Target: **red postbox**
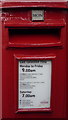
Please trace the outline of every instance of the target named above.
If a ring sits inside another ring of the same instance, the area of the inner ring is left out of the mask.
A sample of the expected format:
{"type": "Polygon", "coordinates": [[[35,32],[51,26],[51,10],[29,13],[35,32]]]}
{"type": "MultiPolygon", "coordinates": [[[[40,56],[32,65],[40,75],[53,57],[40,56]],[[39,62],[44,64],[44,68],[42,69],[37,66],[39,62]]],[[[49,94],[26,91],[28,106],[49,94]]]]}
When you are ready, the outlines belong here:
{"type": "Polygon", "coordinates": [[[48,1],[48,2],[40,0],[35,2],[31,1],[24,1],[24,0],[21,2],[18,0],[14,2],[12,0],[11,2],[7,1],[2,3],[2,10],[3,8],[2,15],[2,118],[19,118],[51,118],[65,118],[66,116],[66,10],[67,6],[66,2],[57,2],[59,1],[53,2],[52,0],[52,3],[48,1]]]}

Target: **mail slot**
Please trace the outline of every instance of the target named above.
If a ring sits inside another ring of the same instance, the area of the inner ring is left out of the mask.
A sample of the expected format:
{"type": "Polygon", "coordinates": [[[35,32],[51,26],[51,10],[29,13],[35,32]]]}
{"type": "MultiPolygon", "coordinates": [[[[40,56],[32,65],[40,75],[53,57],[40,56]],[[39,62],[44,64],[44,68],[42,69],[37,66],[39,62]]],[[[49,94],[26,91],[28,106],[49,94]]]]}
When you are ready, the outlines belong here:
{"type": "Polygon", "coordinates": [[[3,25],[2,34],[2,86],[2,96],[3,101],[2,106],[2,118],[8,119],[15,118],[46,118],[65,118],[66,116],[66,4],[63,2],[59,3],[59,2],[40,2],[29,2],[23,1],[25,2],[16,1],[14,2],[3,2],[2,9],[3,9],[2,14],[2,27],[3,25]]]}

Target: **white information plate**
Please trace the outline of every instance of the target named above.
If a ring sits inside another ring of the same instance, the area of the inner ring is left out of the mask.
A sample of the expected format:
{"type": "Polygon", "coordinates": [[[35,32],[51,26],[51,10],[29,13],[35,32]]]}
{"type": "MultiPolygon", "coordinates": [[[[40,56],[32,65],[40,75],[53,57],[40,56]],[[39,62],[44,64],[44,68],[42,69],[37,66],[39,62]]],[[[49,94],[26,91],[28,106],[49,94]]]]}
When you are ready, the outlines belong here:
{"type": "Polygon", "coordinates": [[[18,88],[18,109],[31,108],[50,108],[51,92],[51,61],[49,60],[21,60],[23,61],[19,61],[18,68],[19,73],[18,88]]]}

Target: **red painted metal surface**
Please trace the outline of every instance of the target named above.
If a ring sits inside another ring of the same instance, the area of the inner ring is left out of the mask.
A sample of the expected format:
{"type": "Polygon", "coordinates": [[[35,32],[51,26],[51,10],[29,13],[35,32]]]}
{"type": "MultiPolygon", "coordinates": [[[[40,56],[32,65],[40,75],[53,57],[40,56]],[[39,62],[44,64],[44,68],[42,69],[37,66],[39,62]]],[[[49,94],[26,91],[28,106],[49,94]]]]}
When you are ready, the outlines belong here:
{"type": "MultiPolygon", "coordinates": [[[[67,47],[66,52],[66,61],[67,65],[66,70],[67,68],[67,73],[66,77],[66,79],[67,77],[66,82],[67,83],[66,90],[68,94],[68,89],[67,90],[68,86],[68,12],[67,10],[66,18],[67,27],[66,28],[66,49],[67,47]]],[[[68,95],[67,93],[66,95],[66,99],[67,97],[66,104],[68,108],[68,101],[67,103],[68,99],[68,95]]],[[[68,110],[66,108],[66,118],[68,118],[68,110]]],[[[68,1],[67,3],[67,8],[68,10],[68,1]]]]}
{"type": "Polygon", "coordinates": [[[40,3],[31,3],[29,4],[25,2],[24,3],[17,3],[15,4],[14,1],[11,5],[9,2],[2,4],[4,5],[3,7],[7,7],[7,5],[13,8],[5,9],[3,8],[2,19],[3,27],[2,32],[3,30],[2,38],[3,36],[2,47],[2,54],[3,52],[2,59],[2,79],[3,87],[2,85],[3,102],[2,107],[3,109],[2,118],[49,118],[65,118],[66,116],[66,71],[65,73],[66,67],[66,9],[58,9],[61,8],[65,8],[67,7],[66,3],[62,3],[60,6],[60,3],[56,3],[54,4],[45,2],[45,4],[44,5],[39,2],[40,3]],[[17,109],[18,103],[18,93],[17,88],[18,80],[17,75],[18,77],[17,68],[17,64],[19,59],[36,59],[34,58],[39,59],[44,59],[42,58],[48,59],[52,59],[53,63],[52,70],[52,92],[51,99],[52,97],[51,103],[52,105],[50,110],[45,111],[47,110],[42,111],[42,108],[39,112],[39,109],[36,109],[36,111],[33,111],[31,108],[31,111],[27,112],[20,110],[17,109]],[[45,18],[44,22],[32,22],[31,17],[31,10],[34,9],[38,9],[34,7],[39,7],[39,9],[43,9],[45,10],[45,18]],[[15,5],[15,7],[21,7],[23,8],[14,8],[15,5]],[[54,55],[57,58],[53,59],[54,55]],[[29,6],[29,8],[25,8],[28,6],[29,6]],[[22,6],[19,5],[22,4],[22,6]],[[33,5],[36,4],[36,6],[33,5]],[[54,8],[49,8],[52,7],[54,8]]]}
{"type": "Polygon", "coordinates": [[[3,0],[1,3],[0,7],[8,8],[11,7],[11,8],[15,7],[13,8],[18,7],[25,7],[26,4],[26,7],[53,7],[58,8],[56,7],[61,8],[66,8],[66,0],[14,0],[16,1],[10,0],[11,1],[7,0],[3,0]]]}
{"type": "Polygon", "coordinates": [[[0,120],[2,117],[2,25],[1,16],[1,12],[0,14],[0,120]]]}

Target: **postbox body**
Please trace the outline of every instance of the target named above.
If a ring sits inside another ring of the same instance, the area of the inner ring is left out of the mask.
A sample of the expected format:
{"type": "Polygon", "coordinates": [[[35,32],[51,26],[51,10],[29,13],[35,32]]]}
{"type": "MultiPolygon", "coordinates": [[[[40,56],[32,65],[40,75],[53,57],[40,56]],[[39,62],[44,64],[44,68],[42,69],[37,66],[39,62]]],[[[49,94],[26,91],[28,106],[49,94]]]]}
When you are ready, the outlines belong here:
{"type": "Polygon", "coordinates": [[[54,3],[49,3],[43,2],[45,3],[39,2],[35,3],[31,2],[27,4],[28,3],[25,2],[21,3],[16,3],[17,7],[13,7],[14,3],[10,4],[5,3],[5,7],[3,8],[2,17],[2,39],[3,37],[2,44],[2,96],[3,94],[2,101],[3,101],[2,106],[2,112],[3,118],[55,118],[65,118],[66,116],[66,63],[66,10],[62,9],[65,8],[64,3],[62,5],[55,3],[54,5],[56,6],[51,5],[54,3]],[[8,8],[6,10],[6,8],[8,4],[8,8]]]}

